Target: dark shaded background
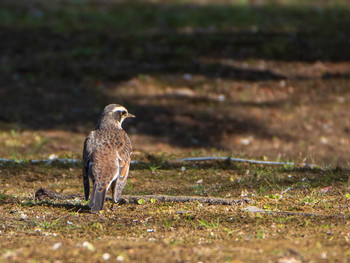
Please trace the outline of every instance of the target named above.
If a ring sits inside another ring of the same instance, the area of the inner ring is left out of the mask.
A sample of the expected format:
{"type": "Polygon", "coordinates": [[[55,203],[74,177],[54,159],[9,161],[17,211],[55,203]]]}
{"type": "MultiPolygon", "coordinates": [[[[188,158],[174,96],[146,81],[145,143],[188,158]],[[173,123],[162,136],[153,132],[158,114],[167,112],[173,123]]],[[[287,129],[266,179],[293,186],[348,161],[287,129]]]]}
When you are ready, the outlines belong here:
{"type": "MultiPolygon", "coordinates": [[[[224,138],[232,134],[252,134],[256,137],[271,140],[277,136],[287,142],[301,139],[293,133],[282,129],[270,129],[268,123],[257,118],[239,115],[231,111],[227,114],[229,107],[253,107],[281,110],[286,104],[294,106],[300,104],[300,98],[292,95],[284,99],[263,103],[257,103],[252,101],[226,100],[222,104],[205,96],[152,96],[147,99],[143,95],[118,92],[120,85],[137,78],[169,76],[161,80],[167,85],[196,87],[182,79],[183,74],[200,75],[209,83],[219,80],[253,83],[279,83],[284,80],[307,82],[316,78],[311,74],[283,74],[278,71],[279,63],[348,62],[350,57],[350,11],[343,5],[334,5],[329,1],[311,1],[306,5],[294,0],[289,4],[282,4],[277,1],[252,1],[238,6],[235,1],[214,4],[182,3],[175,1],[160,1],[153,3],[146,1],[32,1],[2,1],[0,5],[0,108],[0,121],[7,127],[25,130],[57,129],[84,133],[93,128],[103,107],[109,103],[116,102],[123,104],[138,117],[132,126],[126,125],[127,130],[134,126],[132,133],[144,134],[166,139],[169,143],[180,146],[225,148],[224,138]],[[258,69],[222,64],[221,59],[236,61],[252,61],[259,60],[274,61],[276,70],[272,68],[258,69]]],[[[326,71],[318,79],[327,81],[331,79],[346,81],[349,77],[349,71],[331,72],[326,71]]],[[[311,101],[318,101],[318,94],[307,91],[304,95],[311,101]]],[[[324,98],[334,91],[330,88],[320,88],[324,98]]],[[[346,0],[337,2],[346,5],[346,0]]]]}

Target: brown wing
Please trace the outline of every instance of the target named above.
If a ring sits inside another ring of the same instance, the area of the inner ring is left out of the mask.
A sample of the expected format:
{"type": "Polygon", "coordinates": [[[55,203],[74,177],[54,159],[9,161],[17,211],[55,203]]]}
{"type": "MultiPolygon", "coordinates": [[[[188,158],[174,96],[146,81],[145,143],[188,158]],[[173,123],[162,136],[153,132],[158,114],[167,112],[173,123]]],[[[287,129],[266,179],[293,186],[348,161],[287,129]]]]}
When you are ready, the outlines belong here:
{"type": "Polygon", "coordinates": [[[132,151],[131,141],[130,140],[125,132],[124,131],[123,135],[124,138],[118,143],[118,147],[117,152],[119,157],[120,163],[119,167],[120,171],[120,173],[118,179],[124,180],[125,174],[127,177],[127,173],[126,173],[129,168],[130,162],[130,158],[132,151]]]}
{"type": "Polygon", "coordinates": [[[124,188],[127,181],[129,170],[131,158],[132,148],[130,140],[125,132],[123,132],[123,139],[121,139],[117,142],[115,143],[118,145],[117,154],[118,152],[119,166],[119,175],[116,183],[112,185],[112,193],[114,201],[117,202],[124,188]]]}

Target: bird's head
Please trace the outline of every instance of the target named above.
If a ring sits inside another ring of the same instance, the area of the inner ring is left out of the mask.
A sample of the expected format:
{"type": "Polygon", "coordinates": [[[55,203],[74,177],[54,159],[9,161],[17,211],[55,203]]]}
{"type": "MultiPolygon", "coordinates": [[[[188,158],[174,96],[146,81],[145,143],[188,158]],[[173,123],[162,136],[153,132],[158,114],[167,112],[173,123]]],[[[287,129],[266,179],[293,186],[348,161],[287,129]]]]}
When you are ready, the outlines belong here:
{"type": "Polygon", "coordinates": [[[110,104],[105,107],[103,112],[99,121],[99,127],[103,124],[112,124],[110,123],[116,124],[116,125],[121,127],[122,122],[127,118],[135,118],[135,116],[134,115],[129,113],[126,108],[121,105],[117,104],[110,104]]]}

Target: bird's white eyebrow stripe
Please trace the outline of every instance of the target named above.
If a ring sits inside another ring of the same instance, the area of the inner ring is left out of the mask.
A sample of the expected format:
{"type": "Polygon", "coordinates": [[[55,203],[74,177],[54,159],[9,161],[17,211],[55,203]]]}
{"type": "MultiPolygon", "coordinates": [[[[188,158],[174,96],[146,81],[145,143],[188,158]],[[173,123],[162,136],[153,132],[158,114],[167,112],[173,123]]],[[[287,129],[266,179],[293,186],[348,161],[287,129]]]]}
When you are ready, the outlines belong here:
{"type": "Polygon", "coordinates": [[[112,110],[112,112],[121,111],[126,111],[126,109],[124,107],[120,106],[116,107],[112,110]]]}

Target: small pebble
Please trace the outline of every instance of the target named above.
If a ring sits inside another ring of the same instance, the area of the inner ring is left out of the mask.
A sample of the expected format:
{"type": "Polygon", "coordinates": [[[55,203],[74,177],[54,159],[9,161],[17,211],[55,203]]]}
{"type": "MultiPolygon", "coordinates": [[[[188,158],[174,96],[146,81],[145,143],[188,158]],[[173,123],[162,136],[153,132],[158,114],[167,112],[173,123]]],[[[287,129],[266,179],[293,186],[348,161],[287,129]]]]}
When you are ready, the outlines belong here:
{"type": "Polygon", "coordinates": [[[104,253],[102,257],[104,261],[105,259],[106,261],[110,259],[110,254],[106,253],[104,253]]]}
{"type": "Polygon", "coordinates": [[[219,100],[217,101],[224,101],[225,99],[225,95],[219,95],[217,99],[219,100]]]}
{"type": "Polygon", "coordinates": [[[54,160],[58,158],[58,156],[54,154],[52,154],[47,158],[50,160],[54,160]]]}
{"type": "Polygon", "coordinates": [[[241,144],[244,145],[249,145],[251,142],[251,138],[241,138],[240,141],[241,144]]]}
{"type": "Polygon", "coordinates": [[[21,219],[23,219],[23,220],[27,218],[27,215],[23,213],[20,215],[21,219]]]}
{"type": "Polygon", "coordinates": [[[86,248],[91,251],[94,251],[95,250],[94,246],[90,243],[86,241],[85,242],[84,241],[82,245],[85,249],[86,248]]]}
{"type": "Polygon", "coordinates": [[[328,143],[328,139],[326,137],[322,136],[320,139],[321,143],[323,144],[327,144],[328,143]]]}
{"type": "Polygon", "coordinates": [[[54,250],[58,250],[62,245],[62,243],[56,243],[54,244],[52,249],[54,250]]]}
{"type": "Polygon", "coordinates": [[[124,256],[120,255],[117,257],[117,261],[124,261],[124,256]]]}

